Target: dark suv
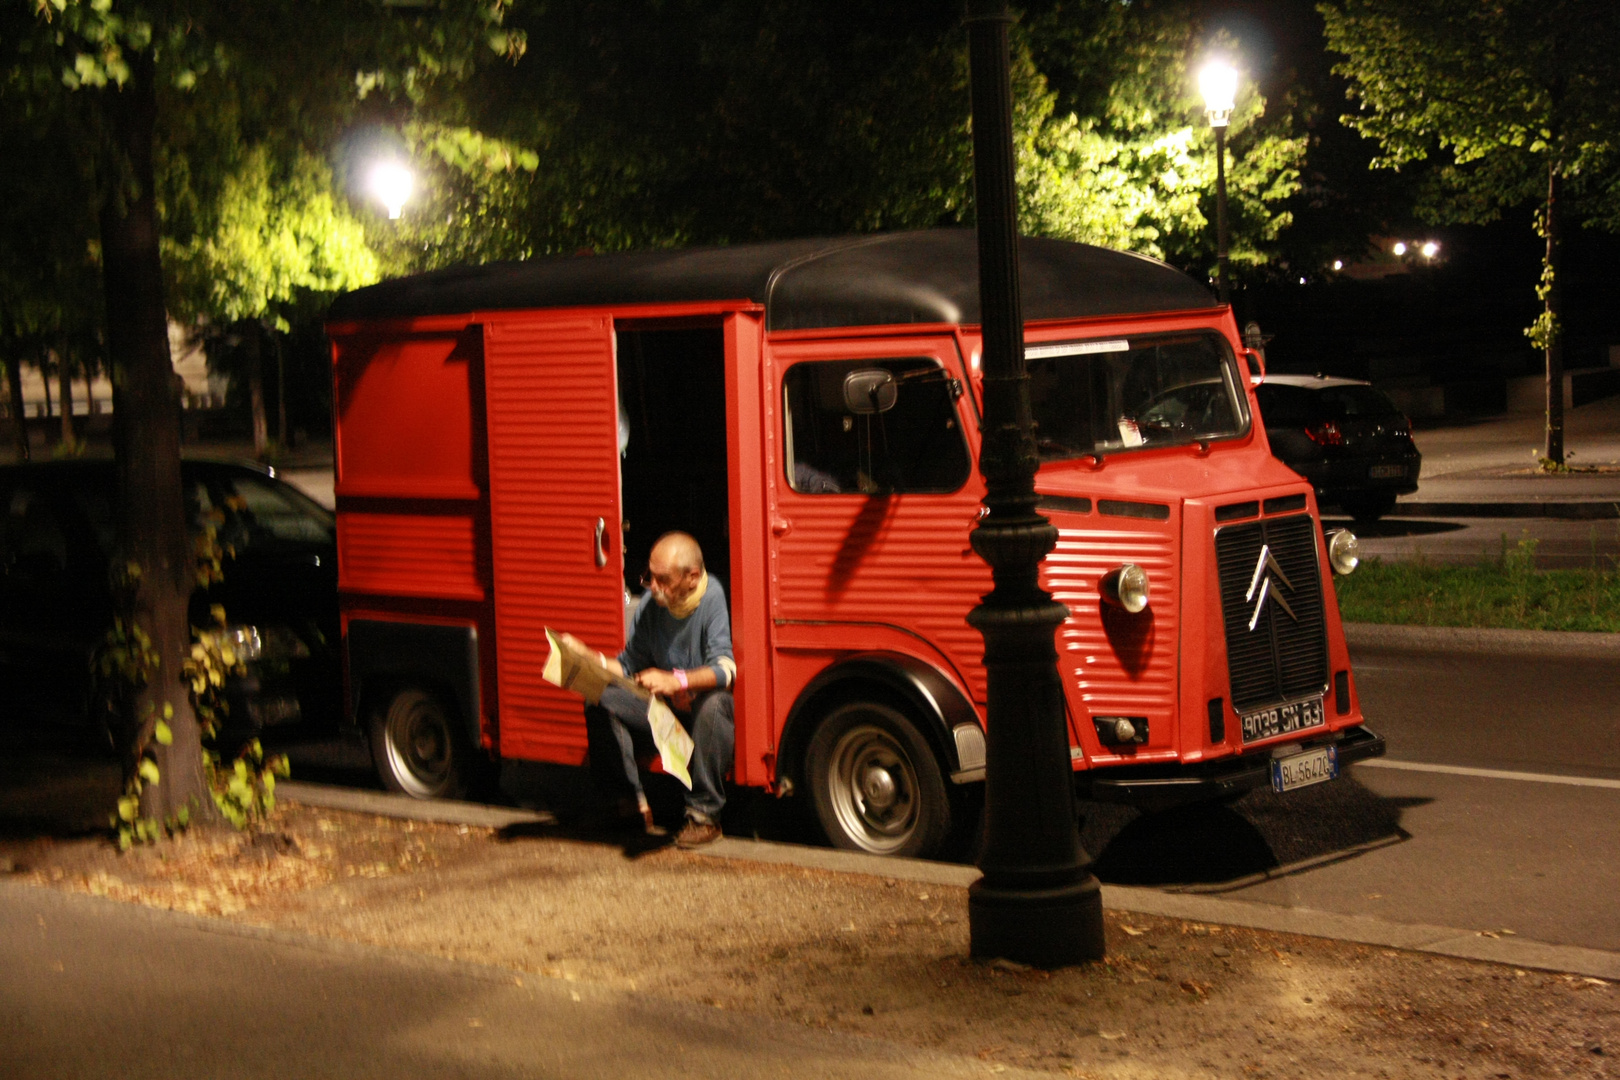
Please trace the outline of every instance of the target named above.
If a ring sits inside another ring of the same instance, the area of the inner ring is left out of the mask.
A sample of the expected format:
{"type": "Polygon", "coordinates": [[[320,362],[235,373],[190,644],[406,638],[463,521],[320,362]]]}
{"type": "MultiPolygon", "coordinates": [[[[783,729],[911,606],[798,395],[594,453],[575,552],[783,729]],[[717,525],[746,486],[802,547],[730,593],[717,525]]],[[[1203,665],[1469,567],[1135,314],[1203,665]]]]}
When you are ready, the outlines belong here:
{"type": "MultiPolygon", "coordinates": [[[[227,681],[228,712],[222,747],[276,725],[335,723],[339,714],[338,626],[334,515],[264,468],[221,462],[185,461],[181,469],[190,519],[196,528],[216,509],[232,508],[219,537],[236,551],[224,564],[224,580],[192,595],[192,625],[212,627],[211,605],[223,606],[234,647],[247,661],[245,674],[227,681]]],[[[0,717],[7,739],[79,735],[105,741],[104,719],[94,707],[91,657],[112,622],[108,564],[114,540],[115,474],[111,461],[62,461],[0,468],[0,717]]]]}
{"type": "Polygon", "coordinates": [[[1321,376],[1267,375],[1255,390],[1273,455],[1312,483],[1322,506],[1335,505],[1358,520],[1371,521],[1391,512],[1399,495],[1416,491],[1422,458],[1412,438],[1409,421],[1384,394],[1363,381],[1321,376]]]}

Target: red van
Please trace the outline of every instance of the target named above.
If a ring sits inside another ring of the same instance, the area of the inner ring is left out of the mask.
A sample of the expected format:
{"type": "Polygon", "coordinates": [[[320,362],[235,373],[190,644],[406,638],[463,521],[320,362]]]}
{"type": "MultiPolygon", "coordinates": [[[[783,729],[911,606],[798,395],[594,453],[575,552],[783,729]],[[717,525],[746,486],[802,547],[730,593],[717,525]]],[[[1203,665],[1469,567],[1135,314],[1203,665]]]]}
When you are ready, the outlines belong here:
{"type": "MultiPolygon", "coordinates": [[[[610,652],[623,641],[626,608],[654,539],[674,527],[694,533],[730,599],[737,667],[735,782],[809,800],[833,844],[875,852],[922,855],[937,850],[983,777],[986,688],[981,639],[964,618],[990,586],[989,570],[968,545],[983,491],[977,467],[981,390],[975,237],[969,230],[939,231],[541,260],[438,271],[349,293],[333,305],[339,581],[348,709],[371,733],[378,770],[388,787],[419,796],[454,795],[490,757],[581,764],[587,751],[581,701],[542,680],[548,625],[610,652]]],[[[1270,455],[1233,314],[1190,277],[1147,258],[1062,241],[1023,239],[1020,252],[1027,363],[1041,458],[1036,490],[1061,539],[1043,567],[1043,583],[1071,612],[1057,636],[1078,794],[1160,807],[1330,779],[1348,762],[1383,753],[1383,740],[1364,729],[1331,578],[1356,564],[1354,536],[1322,533],[1311,486],[1270,455]]]]}

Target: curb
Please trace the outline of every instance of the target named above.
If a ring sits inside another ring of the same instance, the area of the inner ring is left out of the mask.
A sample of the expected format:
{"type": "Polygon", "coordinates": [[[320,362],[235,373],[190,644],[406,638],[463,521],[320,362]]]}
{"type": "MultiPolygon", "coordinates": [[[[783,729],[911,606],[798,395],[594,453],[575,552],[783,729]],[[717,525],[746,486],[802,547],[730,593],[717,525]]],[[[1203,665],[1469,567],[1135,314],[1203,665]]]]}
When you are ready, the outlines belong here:
{"type": "Polygon", "coordinates": [[[1565,631],[1536,631],[1359,623],[1343,623],[1347,643],[1352,650],[1387,650],[1448,655],[1501,656],[1542,659],[1620,661],[1620,633],[1565,631]]]}
{"type": "Polygon", "coordinates": [[[1620,495],[1612,499],[1597,499],[1574,501],[1545,501],[1525,500],[1509,502],[1469,501],[1399,501],[1387,516],[1396,517],[1527,518],[1541,517],[1574,520],[1595,520],[1620,518],[1620,495]]]}
{"type": "MultiPolygon", "coordinates": [[[[1620,981],[1620,953],[1488,935],[1494,933],[1420,924],[1401,924],[1375,918],[1137,887],[1103,885],[1101,898],[1106,909],[1315,937],[1620,981]]],[[[966,888],[981,876],[977,867],[726,837],[692,853],[710,858],[733,859],[966,888]]],[[[520,823],[553,823],[551,814],[440,800],[425,800],[287,781],[277,787],[286,799],[307,805],[439,823],[498,828],[520,823]]]]}

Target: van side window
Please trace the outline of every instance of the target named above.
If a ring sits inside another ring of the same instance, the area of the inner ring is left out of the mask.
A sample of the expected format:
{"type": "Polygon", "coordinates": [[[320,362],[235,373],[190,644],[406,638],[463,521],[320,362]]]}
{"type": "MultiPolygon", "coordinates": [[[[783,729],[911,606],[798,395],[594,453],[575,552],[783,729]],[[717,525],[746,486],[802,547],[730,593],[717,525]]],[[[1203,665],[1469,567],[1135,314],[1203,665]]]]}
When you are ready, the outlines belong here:
{"type": "Polygon", "coordinates": [[[806,494],[840,494],[948,493],[960,489],[970,477],[971,462],[955,407],[951,381],[937,361],[928,358],[804,362],[791,367],[784,378],[784,460],[788,482],[794,491],[806,494]],[[844,380],[851,371],[881,369],[893,375],[898,385],[893,407],[880,412],[854,414],[844,404],[844,380]]]}

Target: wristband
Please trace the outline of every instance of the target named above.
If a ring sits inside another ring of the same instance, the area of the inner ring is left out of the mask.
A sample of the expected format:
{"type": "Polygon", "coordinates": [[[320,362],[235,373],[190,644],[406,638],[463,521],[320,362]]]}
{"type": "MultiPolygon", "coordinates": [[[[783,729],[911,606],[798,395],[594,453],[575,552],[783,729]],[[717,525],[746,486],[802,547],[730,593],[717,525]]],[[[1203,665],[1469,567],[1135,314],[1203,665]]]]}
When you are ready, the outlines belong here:
{"type": "Polygon", "coordinates": [[[689,685],[687,672],[683,669],[675,669],[672,674],[681,689],[684,691],[689,689],[689,685]]]}

